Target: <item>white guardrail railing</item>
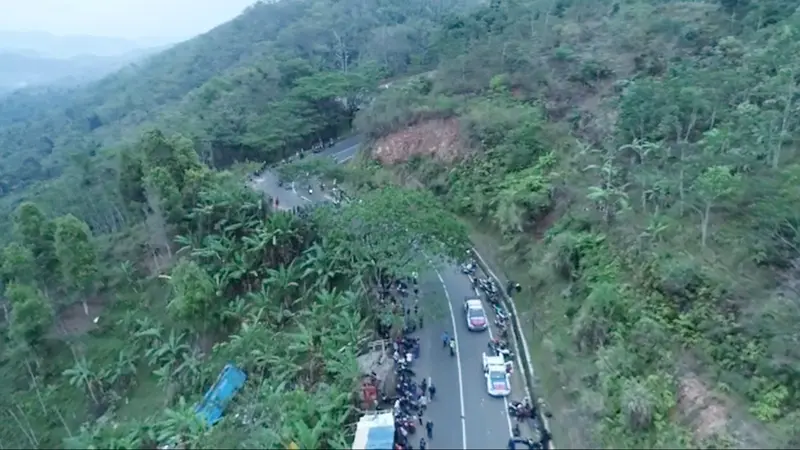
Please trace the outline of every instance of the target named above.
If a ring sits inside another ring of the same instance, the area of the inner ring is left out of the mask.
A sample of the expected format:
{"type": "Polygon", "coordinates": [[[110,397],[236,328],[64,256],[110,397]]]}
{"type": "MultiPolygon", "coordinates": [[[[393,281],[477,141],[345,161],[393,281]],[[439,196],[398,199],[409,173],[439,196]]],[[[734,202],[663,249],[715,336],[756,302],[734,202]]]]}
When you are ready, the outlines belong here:
{"type": "MultiPolygon", "coordinates": [[[[511,313],[513,318],[512,327],[513,336],[515,341],[517,363],[522,369],[525,374],[525,387],[526,393],[531,402],[535,402],[539,403],[538,397],[534,397],[535,381],[535,374],[531,360],[531,354],[513,298],[507,292],[505,288],[505,284],[494,272],[489,265],[476,249],[472,247],[472,252],[476,257],[479,264],[483,272],[494,279],[502,292],[502,297],[506,306],[511,313]],[[518,351],[521,347],[522,352],[518,351]]],[[[540,415],[539,419],[547,432],[551,435],[549,422],[541,407],[538,410],[540,415]]],[[[549,450],[557,450],[551,438],[549,445],[549,450]]]]}

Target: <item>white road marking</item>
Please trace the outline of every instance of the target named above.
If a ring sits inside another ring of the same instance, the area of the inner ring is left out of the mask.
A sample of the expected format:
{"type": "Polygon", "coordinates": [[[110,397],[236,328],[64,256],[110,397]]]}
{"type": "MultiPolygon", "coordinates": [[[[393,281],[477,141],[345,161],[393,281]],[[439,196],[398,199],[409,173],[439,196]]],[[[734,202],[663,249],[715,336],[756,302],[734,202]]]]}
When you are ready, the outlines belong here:
{"type": "Polygon", "coordinates": [[[311,202],[313,201],[307,197],[303,195],[300,195],[300,198],[306,201],[311,202]]]}
{"type": "Polygon", "coordinates": [[[354,157],[356,155],[351,155],[343,159],[338,161],[339,164],[345,163],[346,162],[354,157]]]}
{"type": "Polygon", "coordinates": [[[293,193],[297,194],[297,192],[295,186],[295,184],[294,180],[291,184],[291,189],[293,193]]]}
{"type": "MultiPolygon", "coordinates": [[[[513,437],[513,427],[511,417],[508,411],[509,411],[508,406],[509,406],[507,397],[503,397],[504,407],[505,407],[504,412],[507,420],[509,431],[509,435],[513,437]]],[[[490,339],[494,339],[492,331],[492,327],[491,322],[487,328],[490,339]]],[[[472,287],[478,297],[481,301],[483,303],[479,289],[472,287]]],[[[518,369],[521,370],[521,367],[518,369]]]]}
{"type": "Polygon", "coordinates": [[[448,289],[441,275],[438,270],[434,269],[435,270],[444,290],[450,313],[453,329],[453,336],[455,340],[456,359],[458,371],[459,392],[460,402],[461,423],[462,433],[462,449],[467,450],[466,424],[465,415],[465,406],[463,384],[462,365],[460,355],[460,339],[458,338],[457,325],[448,289]]]}
{"type": "Polygon", "coordinates": [[[352,146],[340,151],[333,154],[332,156],[335,158],[339,155],[348,151],[352,149],[353,148],[358,146],[358,144],[352,146]]]}

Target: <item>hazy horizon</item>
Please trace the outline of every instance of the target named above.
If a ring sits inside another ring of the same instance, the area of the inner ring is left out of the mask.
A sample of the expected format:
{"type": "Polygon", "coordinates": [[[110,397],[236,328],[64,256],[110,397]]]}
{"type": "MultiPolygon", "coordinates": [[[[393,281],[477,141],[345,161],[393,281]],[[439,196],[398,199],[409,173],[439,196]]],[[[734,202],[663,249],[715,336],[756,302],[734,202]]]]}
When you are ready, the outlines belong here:
{"type": "Polygon", "coordinates": [[[0,30],[12,32],[43,32],[65,37],[74,36],[91,36],[122,39],[173,42],[189,38],[207,31],[233,18],[257,0],[228,0],[224,2],[217,0],[149,0],[71,0],[69,7],[59,0],[28,0],[4,11],[0,18],[0,30]]]}

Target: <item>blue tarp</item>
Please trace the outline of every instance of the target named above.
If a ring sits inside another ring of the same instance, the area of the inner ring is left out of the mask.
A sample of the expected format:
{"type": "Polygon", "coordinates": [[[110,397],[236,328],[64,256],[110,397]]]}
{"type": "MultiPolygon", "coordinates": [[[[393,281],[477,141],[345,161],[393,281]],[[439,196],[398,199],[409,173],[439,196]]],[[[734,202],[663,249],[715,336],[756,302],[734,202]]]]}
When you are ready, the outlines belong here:
{"type": "Polygon", "coordinates": [[[394,416],[392,411],[385,412],[367,413],[360,420],[357,426],[352,448],[358,450],[391,450],[394,446],[394,436],[395,432],[394,421],[394,416]]]}
{"type": "Polygon", "coordinates": [[[379,450],[392,449],[394,445],[394,438],[395,430],[394,426],[389,427],[383,426],[385,427],[377,427],[369,429],[366,446],[366,450],[379,450]]]}

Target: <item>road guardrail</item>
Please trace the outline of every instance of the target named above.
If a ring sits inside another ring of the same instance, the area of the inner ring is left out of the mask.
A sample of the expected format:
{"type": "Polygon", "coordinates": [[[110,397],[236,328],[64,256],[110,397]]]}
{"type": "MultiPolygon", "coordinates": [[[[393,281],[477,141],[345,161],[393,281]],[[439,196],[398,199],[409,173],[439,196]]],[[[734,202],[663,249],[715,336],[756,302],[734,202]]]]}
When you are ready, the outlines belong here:
{"type": "MultiPolygon", "coordinates": [[[[534,398],[536,384],[535,383],[535,373],[530,359],[531,354],[514,301],[505,288],[505,284],[493,271],[485,260],[475,248],[472,248],[472,252],[476,257],[482,271],[489,276],[493,278],[502,291],[502,298],[507,309],[511,312],[513,317],[512,328],[518,363],[523,371],[526,384],[526,391],[532,402],[538,402],[538,397],[534,398]],[[523,350],[521,353],[519,349],[523,350]]],[[[542,407],[537,408],[539,416],[539,420],[547,432],[550,433],[550,428],[548,418],[543,414],[542,407]]],[[[549,450],[556,450],[551,438],[549,446],[549,450]]]]}

